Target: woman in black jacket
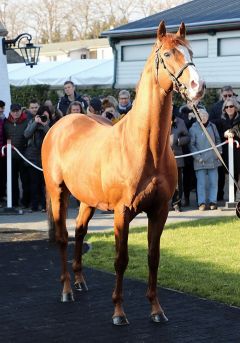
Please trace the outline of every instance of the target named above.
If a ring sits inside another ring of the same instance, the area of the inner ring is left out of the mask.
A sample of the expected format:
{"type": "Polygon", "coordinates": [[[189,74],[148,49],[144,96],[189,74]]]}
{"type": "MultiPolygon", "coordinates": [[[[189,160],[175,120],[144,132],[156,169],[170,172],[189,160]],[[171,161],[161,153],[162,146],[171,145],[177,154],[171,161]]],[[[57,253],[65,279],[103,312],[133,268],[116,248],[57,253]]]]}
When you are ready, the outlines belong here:
{"type": "MultiPolygon", "coordinates": [[[[231,97],[224,101],[222,110],[222,114],[221,118],[217,123],[218,128],[220,136],[222,141],[231,137],[238,141],[240,144],[240,134],[239,130],[240,124],[240,106],[235,97],[231,97]]],[[[234,178],[240,183],[240,149],[237,148],[235,143],[234,146],[234,178]]],[[[224,144],[223,149],[223,159],[228,166],[228,146],[224,144]]]]}
{"type": "MultiPolygon", "coordinates": [[[[172,114],[172,124],[170,138],[170,144],[172,149],[175,156],[179,156],[183,155],[183,146],[186,146],[190,141],[190,137],[187,129],[183,119],[177,117],[176,118],[174,114],[172,114]]],[[[176,190],[172,199],[172,203],[173,209],[177,212],[181,211],[181,201],[183,189],[182,182],[182,175],[184,164],[184,158],[182,157],[176,159],[178,171],[178,182],[176,190]]]]}

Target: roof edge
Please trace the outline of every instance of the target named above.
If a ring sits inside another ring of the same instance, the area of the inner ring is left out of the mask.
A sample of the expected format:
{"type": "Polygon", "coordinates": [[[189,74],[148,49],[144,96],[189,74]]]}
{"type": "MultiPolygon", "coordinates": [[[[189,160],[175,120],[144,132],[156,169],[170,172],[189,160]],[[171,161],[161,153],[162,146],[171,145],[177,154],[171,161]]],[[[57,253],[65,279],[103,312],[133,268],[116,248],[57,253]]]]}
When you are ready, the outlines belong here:
{"type": "MultiPolygon", "coordinates": [[[[222,28],[232,30],[235,26],[239,28],[240,22],[240,18],[233,18],[235,19],[226,20],[222,20],[208,21],[193,23],[185,23],[187,31],[189,32],[202,31],[206,31],[209,29],[214,29],[218,30],[222,28]]],[[[140,33],[143,35],[155,34],[157,29],[157,25],[153,27],[135,29],[119,30],[112,30],[104,31],[101,33],[101,37],[119,37],[132,35],[130,36],[136,36],[140,33]]],[[[181,22],[177,23],[179,24],[173,25],[166,25],[167,30],[172,31],[177,30],[181,22]]]]}

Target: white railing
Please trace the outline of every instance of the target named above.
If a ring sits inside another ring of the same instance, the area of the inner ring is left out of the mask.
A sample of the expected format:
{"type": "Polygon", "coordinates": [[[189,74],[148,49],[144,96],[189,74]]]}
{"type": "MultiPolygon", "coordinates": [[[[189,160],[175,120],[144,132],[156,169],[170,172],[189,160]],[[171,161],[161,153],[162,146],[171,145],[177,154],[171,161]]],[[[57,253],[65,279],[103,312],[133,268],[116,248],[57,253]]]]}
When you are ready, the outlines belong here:
{"type": "MultiPolygon", "coordinates": [[[[23,156],[18,149],[11,145],[11,140],[7,140],[7,144],[6,145],[2,147],[2,152],[1,150],[2,155],[5,155],[4,151],[6,148],[7,152],[7,206],[8,208],[12,208],[12,181],[11,183],[12,177],[12,149],[14,149],[20,156],[22,158],[28,163],[37,169],[41,171],[42,171],[42,169],[35,165],[30,161],[23,156]]],[[[234,180],[232,176],[234,175],[234,144],[236,144],[239,149],[239,145],[238,141],[234,140],[233,138],[229,138],[228,141],[226,141],[216,146],[217,147],[227,144],[228,144],[228,149],[229,163],[228,167],[229,177],[229,203],[234,203],[235,199],[234,190],[234,180]]],[[[207,149],[205,149],[200,151],[179,156],[174,157],[177,158],[181,158],[194,155],[197,154],[208,151],[214,149],[211,147],[207,149]]]]}

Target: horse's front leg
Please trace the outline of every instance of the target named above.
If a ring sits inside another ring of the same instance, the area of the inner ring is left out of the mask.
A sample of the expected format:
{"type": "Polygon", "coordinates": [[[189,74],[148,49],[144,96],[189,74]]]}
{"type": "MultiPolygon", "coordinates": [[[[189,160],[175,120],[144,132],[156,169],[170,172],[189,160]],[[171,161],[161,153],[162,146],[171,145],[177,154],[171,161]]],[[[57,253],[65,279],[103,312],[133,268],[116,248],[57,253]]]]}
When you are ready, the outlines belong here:
{"type": "Polygon", "coordinates": [[[83,203],[81,203],[79,213],[76,221],[75,240],[75,245],[73,265],[73,269],[75,276],[75,289],[79,291],[82,291],[83,289],[88,290],[82,271],[82,253],[83,241],[88,229],[88,224],[94,213],[95,209],[83,203]]]}
{"type": "Polygon", "coordinates": [[[61,265],[61,281],[63,285],[63,289],[61,299],[62,302],[74,301],[71,285],[70,275],[68,271],[67,264],[67,255],[68,237],[68,233],[66,227],[66,215],[68,203],[68,199],[69,193],[64,184],[60,184],[60,185],[52,187],[51,202],[49,198],[48,205],[49,221],[52,233],[51,234],[56,241],[58,245],[60,251],[61,265]]]}
{"type": "Polygon", "coordinates": [[[129,323],[123,309],[122,302],[123,304],[123,276],[128,264],[128,243],[129,221],[129,217],[125,211],[119,211],[115,210],[114,221],[114,230],[115,238],[116,254],[115,261],[114,265],[116,273],[116,282],[114,290],[112,295],[112,299],[115,307],[113,317],[112,317],[114,325],[125,325],[129,323]]]}
{"type": "Polygon", "coordinates": [[[163,311],[160,305],[157,294],[157,277],[160,258],[160,240],[161,236],[168,214],[168,205],[166,202],[158,211],[154,212],[148,213],[148,256],[149,276],[148,283],[147,296],[151,304],[151,320],[154,322],[167,322],[168,320],[163,311]]]}

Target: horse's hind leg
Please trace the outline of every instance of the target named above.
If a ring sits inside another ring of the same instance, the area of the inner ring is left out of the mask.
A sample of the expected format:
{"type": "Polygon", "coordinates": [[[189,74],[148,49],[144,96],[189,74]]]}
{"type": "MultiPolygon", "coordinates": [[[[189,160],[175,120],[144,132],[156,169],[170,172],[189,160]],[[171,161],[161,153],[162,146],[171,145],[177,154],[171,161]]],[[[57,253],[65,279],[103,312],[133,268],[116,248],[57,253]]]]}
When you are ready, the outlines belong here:
{"type": "Polygon", "coordinates": [[[87,290],[87,286],[82,273],[82,253],[83,241],[88,229],[88,224],[94,213],[95,209],[95,208],[89,206],[83,203],[81,203],[78,216],[76,220],[75,239],[75,247],[73,265],[73,269],[75,276],[75,288],[80,291],[83,289],[87,290]]]}
{"type": "Polygon", "coordinates": [[[160,238],[167,218],[168,212],[168,202],[161,207],[161,209],[148,213],[148,258],[149,274],[148,285],[147,296],[151,304],[151,320],[154,322],[167,322],[168,320],[163,311],[160,305],[157,294],[157,279],[158,269],[160,257],[160,238]]]}
{"type": "Polygon", "coordinates": [[[66,220],[69,192],[64,183],[52,186],[50,195],[51,203],[52,217],[55,229],[55,240],[59,247],[61,260],[61,266],[62,270],[61,275],[61,281],[63,284],[62,298],[61,299],[63,302],[72,301],[74,300],[70,281],[70,275],[67,269],[67,253],[68,237],[68,233],[66,227],[66,220]]]}

